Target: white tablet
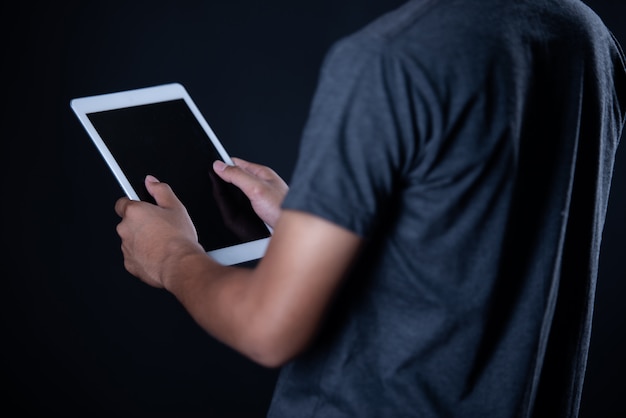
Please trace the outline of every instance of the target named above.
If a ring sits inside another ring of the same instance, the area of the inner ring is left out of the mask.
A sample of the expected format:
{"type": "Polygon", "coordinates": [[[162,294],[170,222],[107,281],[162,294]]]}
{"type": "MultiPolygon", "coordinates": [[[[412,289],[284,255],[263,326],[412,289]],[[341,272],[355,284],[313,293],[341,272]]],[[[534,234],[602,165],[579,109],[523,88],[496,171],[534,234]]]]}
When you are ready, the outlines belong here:
{"type": "Polygon", "coordinates": [[[170,185],[186,208],[197,230],[199,241],[209,255],[222,264],[230,265],[258,259],[263,256],[272,231],[253,211],[249,201],[238,188],[221,180],[213,171],[211,163],[218,158],[231,165],[232,161],[222,145],[182,85],[174,83],[133,90],[73,99],[71,106],[128,197],[134,200],[154,201],[145,189],[144,178],[149,174],[170,185]]]}

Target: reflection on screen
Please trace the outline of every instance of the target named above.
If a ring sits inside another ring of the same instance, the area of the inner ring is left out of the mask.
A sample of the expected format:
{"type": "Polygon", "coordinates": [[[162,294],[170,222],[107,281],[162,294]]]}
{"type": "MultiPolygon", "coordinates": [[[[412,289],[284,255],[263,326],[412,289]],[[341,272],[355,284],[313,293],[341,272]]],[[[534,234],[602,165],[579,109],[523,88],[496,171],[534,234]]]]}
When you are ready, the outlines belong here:
{"type": "Polygon", "coordinates": [[[200,244],[208,251],[270,236],[269,231],[252,209],[249,201],[237,187],[225,182],[212,172],[212,161],[221,158],[211,141],[183,99],[152,104],[92,113],[88,117],[141,200],[155,202],[144,187],[145,176],[150,173],[161,181],[168,183],[187,209],[197,230],[200,244]]]}

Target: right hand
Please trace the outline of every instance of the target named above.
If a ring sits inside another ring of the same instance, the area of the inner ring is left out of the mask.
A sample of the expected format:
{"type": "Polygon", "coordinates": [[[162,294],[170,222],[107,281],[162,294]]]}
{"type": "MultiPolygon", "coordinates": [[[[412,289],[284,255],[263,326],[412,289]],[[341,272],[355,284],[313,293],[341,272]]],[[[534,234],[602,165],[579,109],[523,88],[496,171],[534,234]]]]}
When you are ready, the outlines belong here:
{"type": "Polygon", "coordinates": [[[217,175],[225,181],[233,184],[239,188],[248,197],[255,212],[266,224],[273,228],[281,214],[281,204],[289,189],[288,186],[276,172],[269,167],[253,163],[237,158],[233,158],[234,166],[230,166],[222,161],[218,160],[213,163],[213,169],[217,175]]]}
{"type": "Polygon", "coordinates": [[[176,260],[186,255],[193,254],[206,254],[198,242],[197,233],[186,209],[168,185],[160,182],[152,176],[147,176],[145,180],[145,188],[155,200],[156,204],[147,202],[130,200],[126,197],[119,198],[115,205],[115,211],[122,219],[116,228],[121,240],[121,246],[124,259],[124,266],[129,272],[148,284],[155,287],[165,287],[164,279],[168,276],[166,267],[169,260],[176,260]]]}

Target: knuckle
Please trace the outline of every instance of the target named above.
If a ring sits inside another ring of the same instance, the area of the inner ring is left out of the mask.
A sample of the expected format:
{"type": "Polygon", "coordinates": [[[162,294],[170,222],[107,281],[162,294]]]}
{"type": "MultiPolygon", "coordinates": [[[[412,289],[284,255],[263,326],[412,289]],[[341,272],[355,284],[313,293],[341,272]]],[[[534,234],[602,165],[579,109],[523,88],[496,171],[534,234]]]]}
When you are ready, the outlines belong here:
{"type": "Polygon", "coordinates": [[[265,184],[257,183],[250,188],[249,193],[249,198],[254,201],[263,199],[267,192],[267,188],[263,185],[265,184]]]}
{"type": "Polygon", "coordinates": [[[171,192],[172,190],[169,184],[167,183],[162,183],[164,182],[157,184],[157,187],[160,188],[164,191],[171,192]]]}
{"type": "Polygon", "coordinates": [[[260,166],[257,171],[257,175],[262,178],[270,178],[275,176],[275,172],[272,168],[265,166],[260,166]]]}
{"type": "Polygon", "coordinates": [[[123,223],[119,223],[116,227],[116,231],[118,235],[122,238],[123,238],[127,235],[126,234],[127,229],[125,224],[123,223]]]}
{"type": "Polygon", "coordinates": [[[224,168],[224,172],[228,178],[232,178],[234,176],[241,176],[245,174],[245,172],[241,167],[237,166],[236,166],[227,165],[225,169],[224,168]]]}
{"type": "Polygon", "coordinates": [[[134,201],[129,201],[126,206],[125,208],[125,212],[124,213],[126,218],[130,218],[134,217],[137,210],[137,206],[134,201]]]}

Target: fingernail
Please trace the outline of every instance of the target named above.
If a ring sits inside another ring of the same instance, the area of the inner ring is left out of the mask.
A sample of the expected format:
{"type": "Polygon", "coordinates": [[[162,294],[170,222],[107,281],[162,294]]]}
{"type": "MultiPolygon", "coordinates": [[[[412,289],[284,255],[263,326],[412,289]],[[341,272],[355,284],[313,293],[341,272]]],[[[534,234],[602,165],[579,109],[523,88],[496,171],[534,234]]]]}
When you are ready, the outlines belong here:
{"type": "Polygon", "coordinates": [[[155,177],[151,175],[147,175],[145,180],[151,183],[159,183],[160,181],[155,177]]]}
{"type": "Polygon", "coordinates": [[[220,160],[216,160],[213,164],[213,167],[215,171],[223,171],[226,167],[227,166],[224,162],[220,160]]]}

